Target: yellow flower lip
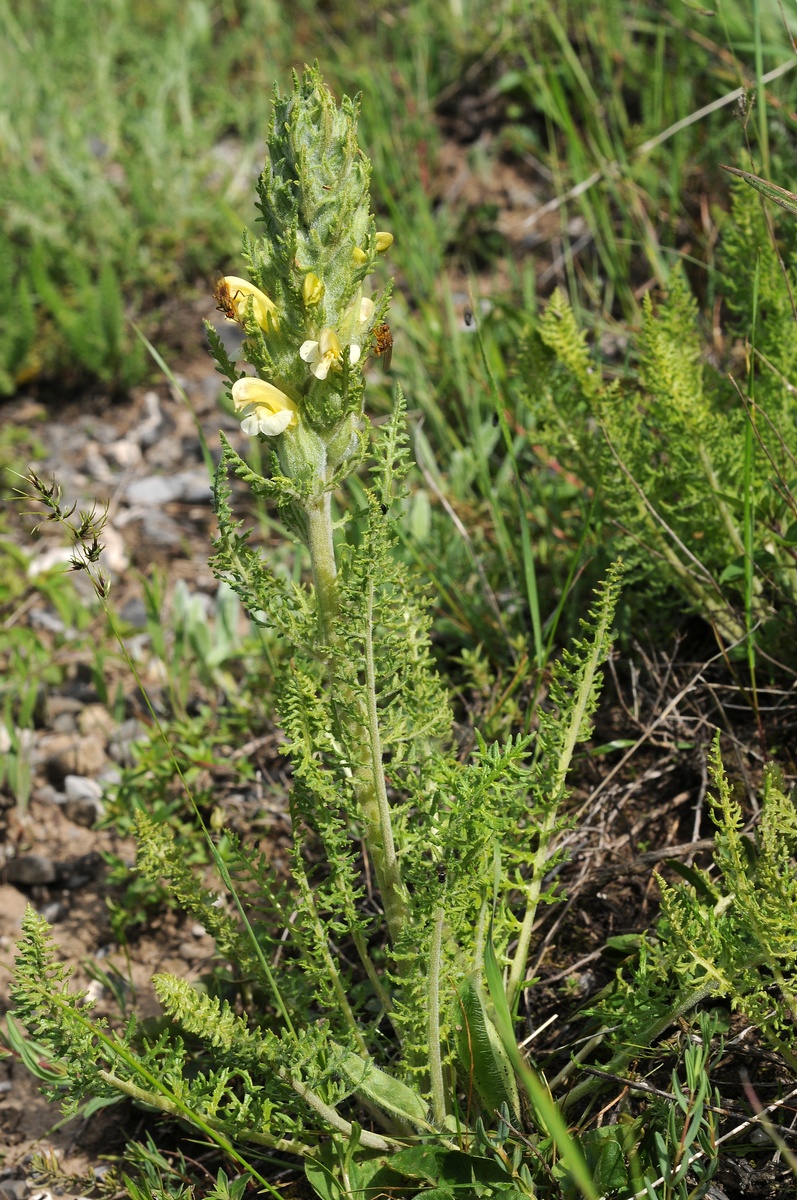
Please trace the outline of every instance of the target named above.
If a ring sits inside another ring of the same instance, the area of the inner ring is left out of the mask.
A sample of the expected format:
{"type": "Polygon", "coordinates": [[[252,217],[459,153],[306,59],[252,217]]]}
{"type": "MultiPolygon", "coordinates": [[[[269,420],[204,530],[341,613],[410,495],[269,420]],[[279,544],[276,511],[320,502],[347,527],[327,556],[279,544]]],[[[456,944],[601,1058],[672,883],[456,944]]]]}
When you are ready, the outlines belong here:
{"type": "Polygon", "coordinates": [[[394,237],[392,233],[385,231],[375,233],[375,248],[378,253],[385,253],[393,245],[394,237]]]}
{"type": "Polygon", "coordinates": [[[215,294],[219,307],[227,317],[242,323],[247,314],[249,297],[251,297],[253,314],[257,323],[264,332],[268,332],[270,327],[277,331],[279,327],[278,311],[275,304],[263,291],[245,279],[234,276],[226,276],[218,282],[215,294]]]}
{"type": "Polygon", "coordinates": [[[247,376],[236,381],[232,387],[232,398],[236,410],[253,409],[241,423],[241,429],[251,437],[259,433],[271,437],[279,435],[298,422],[298,409],[293,400],[273,384],[256,377],[247,376]]]}
{"type": "Polygon", "coordinates": [[[352,251],[352,258],[356,266],[362,265],[368,261],[368,254],[359,247],[354,247],[352,251]]]}

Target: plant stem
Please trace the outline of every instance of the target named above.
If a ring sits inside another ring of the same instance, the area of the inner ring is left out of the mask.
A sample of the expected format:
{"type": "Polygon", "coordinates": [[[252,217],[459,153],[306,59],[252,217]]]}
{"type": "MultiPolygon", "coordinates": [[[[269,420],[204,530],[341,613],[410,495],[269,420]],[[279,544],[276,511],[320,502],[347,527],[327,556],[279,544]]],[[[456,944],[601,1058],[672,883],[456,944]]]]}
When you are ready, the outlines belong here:
{"type": "Polygon", "coordinates": [[[612,613],[604,607],[601,619],[595,633],[590,655],[583,668],[574,705],[554,768],[550,786],[550,801],[546,814],[538,832],[538,846],[532,862],[525,912],[507,986],[507,1002],[512,1009],[525,974],[529,948],[551,842],[557,827],[560,806],[565,793],[567,776],[593,691],[595,677],[606,652],[605,644],[612,613]]]}
{"type": "Polygon", "coordinates": [[[442,1125],[446,1116],[446,1107],[440,1043],[439,993],[444,911],[441,905],[435,912],[429,966],[429,1064],[432,1100],[433,1119],[438,1125],[442,1125]]]}
{"type": "MultiPolygon", "coordinates": [[[[135,1100],[183,1121],[187,1119],[183,1109],[167,1097],[141,1087],[107,1070],[100,1070],[99,1075],[106,1083],[135,1100]]],[[[241,1141],[247,1141],[278,1151],[311,1158],[316,1156],[317,1149],[293,1139],[281,1139],[266,1133],[246,1130],[236,1132],[236,1138],[241,1141]]],[[[229,1143],[221,1122],[205,1115],[203,1119],[209,1128],[220,1135],[220,1144],[227,1150],[229,1143]]]]}
{"type": "MultiPolygon", "coordinates": [[[[395,848],[390,807],[385,780],[377,704],[372,620],[373,616],[374,586],[371,581],[368,586],[364,653],[366,661],[366,695],[364,704],[360,697],[352,696],[345,722],[349,725],[355,747],[363,747],[363,753],[357,755],[358,767],[352,782],[365,826],[365,836],[374,865],[391,941],[395,944],[403,929],[408,913],[406,894],[402,881],[395,848]],[[363,713],[360,720],[351,715],[352,710],[363,713]]],[[[335,622],[339,613],[340,603],[332,530],[331,497],[327,491],[320,498],[306,507],[308,542],[315,588],[320,632],[324,643],[333,645],[336,637],[335,622]]]]}
{"type": "Polygon", "coordinates": [[[308,547],[310,553],[320,629],[324,642],[332,643],[334,631],[334,620],[339,610],[339,598],[331,516],[331,494],[325,490],[319,500],[306,507],[308,547]]]}
{"type": "Polygon", "coordinates": [[[531,867],[531,875],[526,900],[526,906],[507,987],[507,1000],[511,1010],[513,1006],[525,974],[531,939],[544,875],[545,865],[549,856],[551,838],[557,823],[558,805],[549,811],[539,831],[539,842],[531,867]]]}
{"type": "Polygon", "coordinates": [[[389,799],[387,795],[377,708],[375,669],[373,646],[373,622],[374,583],[369,580],[367,598],[367,615],[365,641],[367,691],[367,721],[371,754],[372,779],[373,783],[368,805],[372,813],[370,822],[373,832],[368,838],[379,883],[391,940],[395,943],[402,930],[408,914],[406,899],[395,848],[389,799]]]}

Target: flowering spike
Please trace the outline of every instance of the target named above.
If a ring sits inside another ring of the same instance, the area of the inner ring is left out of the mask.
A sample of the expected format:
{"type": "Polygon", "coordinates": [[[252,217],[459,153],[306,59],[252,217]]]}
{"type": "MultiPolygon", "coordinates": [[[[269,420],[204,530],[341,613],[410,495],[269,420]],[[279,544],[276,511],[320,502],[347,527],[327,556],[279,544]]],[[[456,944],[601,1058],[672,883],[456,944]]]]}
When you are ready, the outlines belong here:
{"type": "MultiPolygon", "coordinates": [[[[391,235],[377,234],[369,197],[370,164],[357,143],[357,103],[345,97],[338,105],[316,69],[307,69],[286,94],[276,96],[264,168],[258,183],[261,236],[245,238],[244,252],[253,282],[233,275],[223,278],[217,292],[220,308],[249,332],[241,354],[255,369],[257,380],[250,376],[233,384],[233,398],[246,431],[277,438],[274,447],[284,479],[304,479],[305,494],[322,494],[360,452],[358,428],[362,418],[365,379],[359,367],[376,321],[383,319],[387,298],[363,296],[364,282],[373,269],[378,250],[391,235]]],[[[233,379],[238,370],[228,361],[224,369],[233,379]]]]}

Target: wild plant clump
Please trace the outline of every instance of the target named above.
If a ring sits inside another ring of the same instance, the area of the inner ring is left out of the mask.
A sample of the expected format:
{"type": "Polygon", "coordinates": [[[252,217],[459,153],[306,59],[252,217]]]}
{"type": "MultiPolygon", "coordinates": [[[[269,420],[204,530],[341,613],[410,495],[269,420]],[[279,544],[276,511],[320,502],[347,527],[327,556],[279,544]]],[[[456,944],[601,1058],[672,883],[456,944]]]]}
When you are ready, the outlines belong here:
{"type": "MultiPolygon", "coordinates": [[[[396,554],[396,508],[409,465],[404,400],[399,390],[390,421],[371,432],[363,413],[366,357],[382,345],[389,294],[369,295],[368,278],[393,239],[377,230],[369,209],[368,162],[356,141],[356,106],[346,99],[339,108],[313,69],[276,101],[260,192],[263,234],[245,243],[250,278],[226,277],[218,287],[219,304],[246,332],[243,372],[210,337],[243,430],[269,450],[270,474],[257,473],[225,438],[214,486],[219,527],[212,567],[238,594],[254,622],[278,632],[290,647],[277,687],[277,704],[294,776],[289,799],[294,841],[289,883],[279,883],[267,861],[231,837],[223,857],[205,829],[224,895],[201,885],[165,825],[140,817],[138,870],[166,885],[180,906],[211,933],[235,983],[207,991],[169,974],[156,977],[155,988],[168,1019],[155,1041],[133,1020],[122,1033],[93,1020],[51,952],[45,920],[31,911],[26,919],[15,990],[18,1017],[61,1065],[49,1092],[74,1108],[85,1098],[125,1094],[212,1140],[268,1193],[263,1158],[294,1156],[319,1195],[331,1199],[391,1195],[540,1197],[622,1195],[664,1183],[660,1196],[692,1197],[708,1186],[717,1158],[708,1074],[717,1026],[703,1019],[702,1040],[684,1051],[685,1082],[673,1072],[674,1108],[599,1128],[590,1113],[603,1079],[580,1073],[580,1060],[595,1054],[613,1070],[627,1070],[672,1021],[711,995],[747,995],[763,1022],[766,1003],[752,979],[750,923],[737,976],[713,972],[709,958],[746,905],[770,934],[765,963],[785,980],[780,1023],[767,1018],[773,1046],[781,1047],[793,999],[791,951],[771,922],[767,888],[741,886],[738,838],[720,841],[720,864],[736,899],[709,918],[702,896],[687,887],[667,895],[667,930],[604,999],[605,1013],[584,1022],[589,1041],[551,1087],[518,1048],[516,1028],[540,905],[552,899],[568,817],[568,776],[576,747],[589,737],[618,589],[618,570],[611,570],[575,643],[556,665],[537,734],[477,748],[464,760],[453,738],[449,695],[433,666],[424,586],[396,554]],[[311,561],[312,584],[292,583],[275,571],[232,512],[232,476],[274,505],[311,561]],[[362,511],[333,517],[334,498],[347,474],[367,468],[362,511]],[[700,945],[702,957],[690,974],[683,968],[687,947],[700,945]]],[[[785,849],[768,824],[758,869],[776,873],[785,849]]],[[[792,809],[773,779],[769,805],[781,817],[792,809]]],[[[720,821],[735,832],[736,815],[720,791],[720,821]]]]}
{"type": "Polygon", "coordinates": [[[595,519],[604,523],[603,535],[623,557],[645,605],[663,615],[686,606],[711,623],[720,639],[735,644],[764,627],[757,637],[790,658],[793,639],[795,512],[795,460],[797,440],[791,379],[797,357],[797,323],[794,318],[794,234],[787,228],[780,244],[759,197],[742,181],[734,186],[731,210],[722,236],[720,290],[725,302],[727,345],[736,357],[717,363],[716,351],[709,347],[696,302],[683,276],[674,272],[666,297],[657,306],[645,295],[641,326],[629,349],[630,370],[605,369],[589,345],[564,292],[557,291],[527,341],[528,402],[537,426],[537,437],[555,459],[575,472],[595,497],[595,519]]]}

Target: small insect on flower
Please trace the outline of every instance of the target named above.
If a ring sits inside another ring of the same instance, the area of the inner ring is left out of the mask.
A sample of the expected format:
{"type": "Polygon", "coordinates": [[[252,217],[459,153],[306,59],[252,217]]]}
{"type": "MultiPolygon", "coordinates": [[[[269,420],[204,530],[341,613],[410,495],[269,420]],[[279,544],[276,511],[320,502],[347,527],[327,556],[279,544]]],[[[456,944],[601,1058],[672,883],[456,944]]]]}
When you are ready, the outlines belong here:
{"type": "Polygon", "coordinates": [[[381,358],[384,372],[387,373],[390,368],[392,359],[393,341],[393,336],[389,326],[386,322],[383,322],[373,328],[374,338],[373,351],[374,357],[381,358]]]}
{"type": "Polygon", "coordinates": [[[214,291],[218,309],[229,319],[234,320],[241,324],[249,311],[248,302],[251,297],[252,312],[257,323],[264,332],[269,332],[269,328],[278,329],[279,325],[276,305],[263,291],[248,281],[234,276],[225,276],[217,281],[214,291]]]}

